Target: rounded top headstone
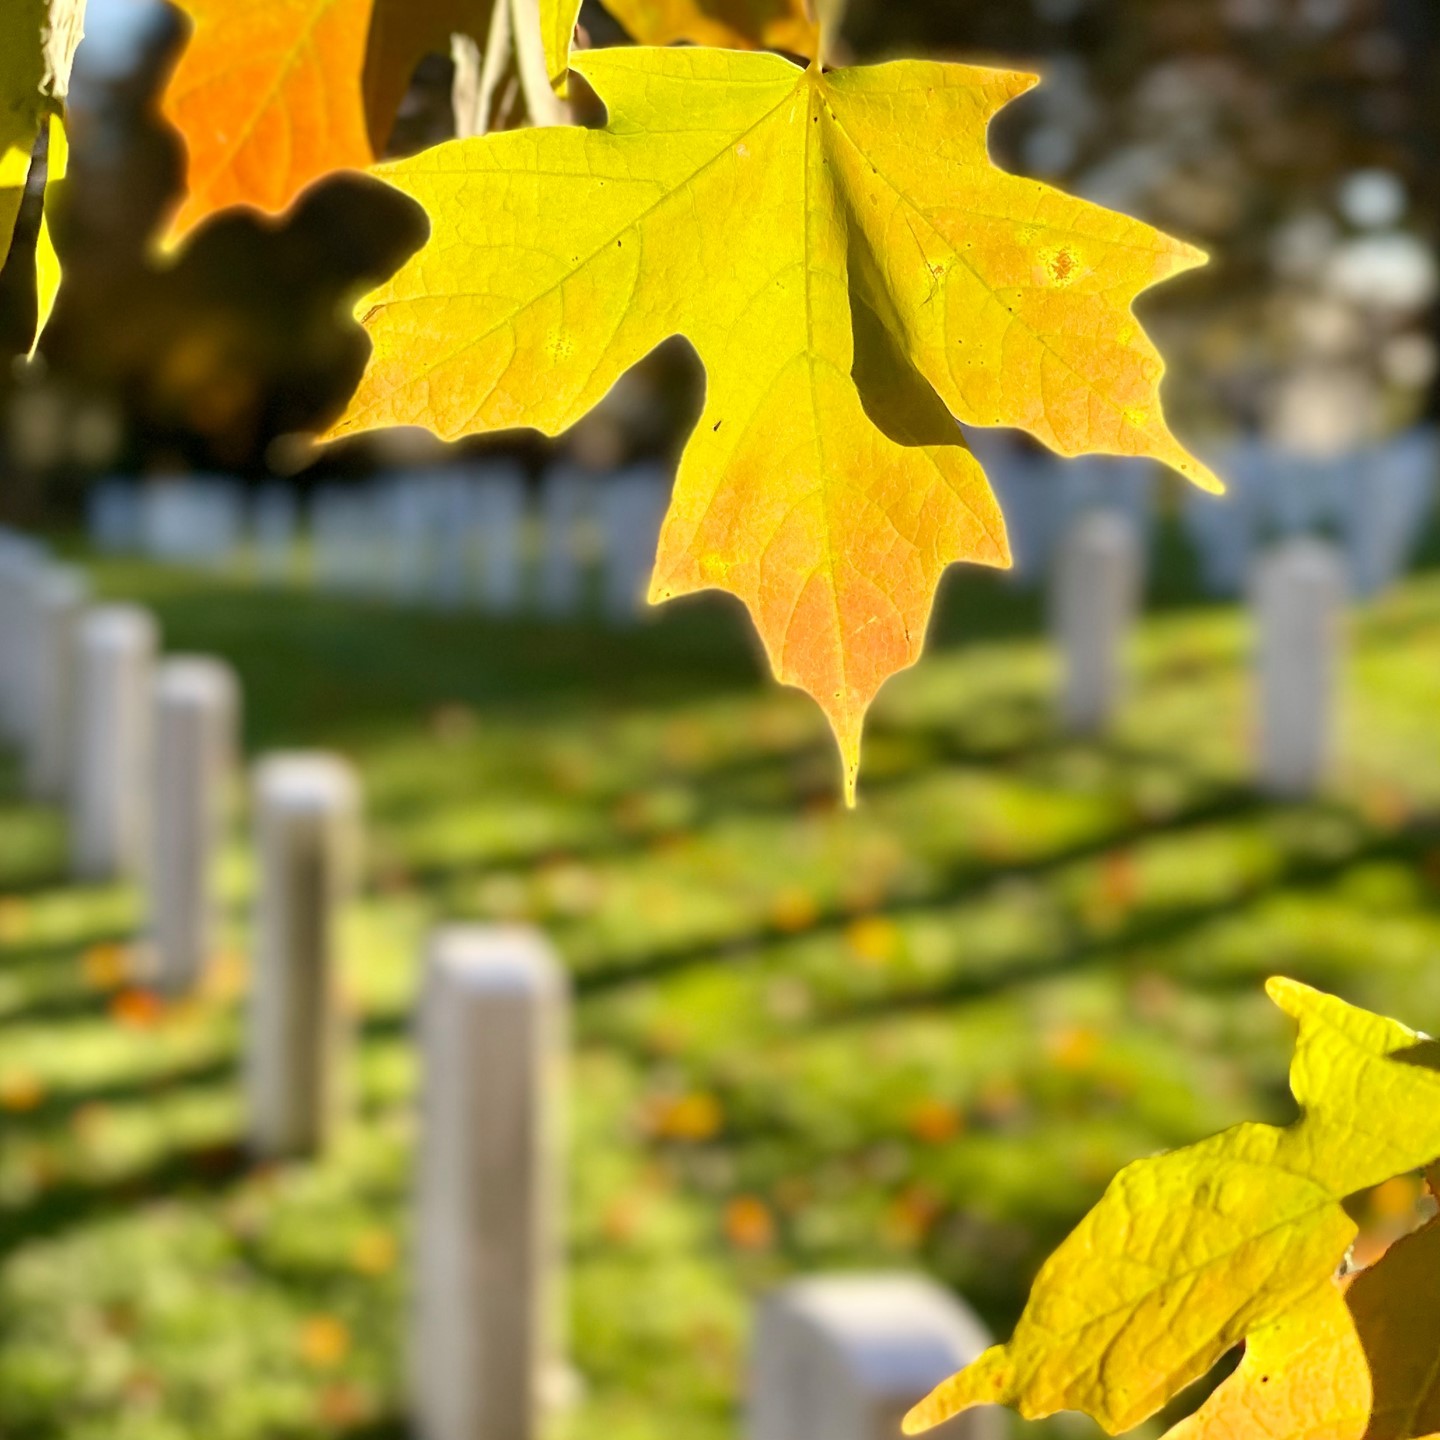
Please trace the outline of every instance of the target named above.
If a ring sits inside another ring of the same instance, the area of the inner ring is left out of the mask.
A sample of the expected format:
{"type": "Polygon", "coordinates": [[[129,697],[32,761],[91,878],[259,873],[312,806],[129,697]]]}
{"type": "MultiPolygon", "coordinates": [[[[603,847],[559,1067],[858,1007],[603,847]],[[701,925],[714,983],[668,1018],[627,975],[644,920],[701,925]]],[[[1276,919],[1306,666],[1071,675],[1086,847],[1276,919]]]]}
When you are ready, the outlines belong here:
{"type": "Polygon", "coordinates": [[[58,607],[81,605],[89,598],[89,582],[83,571],[71,566],[51,565],[42,571],[37,582],[36,595],[42,605],[58,607]]]}
{"type": "Polygon", "coordinates": [[[432,964],[450,980],[468,991],[490,993],[549,993],[564,989],[566,975],[551,945],[539,931],[523,925],[461,925],[441,928],[431,938],[432,964]]]}
{"type": "Polygon", "coordinates": [[[163,702],[184,705],[230,704],[236,696],[237,684],[233,671],[225,662],[211,657],[182,655],[167,658],[161,665],[156,678],[156,694],[163,702]]]}
{"type": "Polygon", "coordinates": [[[100,648],[118,650],[153,650],[158,647],[159,634],[157,622],[151,612],[140,606],[118,603],[98,606],[89,611],[83,619],[82,632],[86,644],[100,648]]]}
{"type": "Polygon", "coordinates": [[[286,752],[265,757],[257,766],[255,774],[256,792],[261,808],[311,814],[354,813],[360,809],[360,785],[352,766],[338,756],[322,752],[286,752]]]}

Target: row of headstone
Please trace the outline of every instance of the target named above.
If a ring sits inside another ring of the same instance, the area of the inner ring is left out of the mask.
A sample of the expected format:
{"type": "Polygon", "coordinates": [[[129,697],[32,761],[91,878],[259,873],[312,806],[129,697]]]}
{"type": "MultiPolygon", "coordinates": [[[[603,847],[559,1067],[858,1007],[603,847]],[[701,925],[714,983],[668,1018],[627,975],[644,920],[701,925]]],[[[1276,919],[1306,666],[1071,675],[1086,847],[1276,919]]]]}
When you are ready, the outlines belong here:
{"type": "MultiPolygon", "coordinates": [[[[1227,480],[1227,494],[1221,498],[1187,487],[1182,500],[1182,524],[1199,561],[1202,582],[1211,594],[1232,598],[1242,596],[1259,552],[1283,539],[1304,536],[1331,539],[1341,551],[1349,593],[1369,597],[1399,580],[1411,566],[1435,507],[1440,470],[1440,433],[1420,426],[1389,441],[1338,459],[1311,459],[1256,440],[1235,443],[1214,456],[1214,469],[1227,480]]],[[[1156,521],[1161,471],[1147,462],[1106,457],[1065,460],[998,432],[972,431],[966,436],[988,472],[1006,517],[1018,582],[1032,584],[1051,574],[1062,541],[1076,517],[1093,509],[1121,512],[1147,547],[1156,521]]]]}
{"type": "Polygon", "coordinates": [[[496,465],[478,473],[451,471],[428,476],[403,476],[368,486],[322,487],[313,497],[311,516],[314,579],[319,588],[447,609],[473,607],[499,616],[528,610],[559,621],[583,615],[591,605],[593,571],[598,570],[600,616],[611,624],[626,625],[640,614],[668,496],[664,471],[650,464],[602,476],[564,464],[554,466],[541,477],[534,514],[524,476],[517,466],[496,465]]]}
{"type": "Polygon", "coordinates": [[[1266,545],[1287,538],[1307,536],[1333,538],[1343,555],[1345,579],[1352,594],[1367,597],[1394,583],[1409,568],[1433,512],[1440,464],[1440,434],[1426,426],[1350,457],[1319,460],[1285,454],[1255,443],[1235,445],[1219,462],[1230,489],[1222,504],[1197,492],[1186,497],[1184,521],[1202,562],[1202,578],[1211,592],[1225,597],[1242,593],[1256,552],[1266,545]]]}
{"type": "MultiPolygon", "coordinates": [[[[549,1410],[572,1394],[562,1332],[564,1107],[571,999],[568,974],[542,936],[525,928],[449,927],[432,934],[425,955],[418,1037],[423,1060],[410,1347],[414,1420],[423,1440],[539,1440],[549,1410]]],[[[215,875],[236,764],[239,690],[230,668],[206,657],[160,657],[158,625],[140,606],[86,606],[83,583],[35,548],[0,535],[0,669],[8,735],[32,746],[55,719],[73,742],[53,759],[48,798],[70,800],[75,871],[88,879],[140,878],[145,891],[152,981],[173,995],[201,986],[215,945],[215,875]],[[9,703],[38,681],[45,705],[9,703]]],[[[359,779],[337,756],[296,753],[265,757],[252,785],[256,885],[252,975],[245,1062],[248,1148],[264,1161],[315,1155],[327,1146],[345,1109],[347,1032],[339,985],[344,911],[357,885],[362,810],[359,779]]],[[[900,1274],[809,1278],[777,1290],[759,1312],[752,1369],[749,1429],[755,1440],[898,1440],[903,1412],[984,1348],[987,1336],[963,1303],[934,1283],[900,1274]]],[[[998,1416],[976,1411],[944,1432],[979,1440],[997,1435],[998,1416]]]]}
{"type": "MultiPolygon", "coordinates": [[[[410,1357],[413,1418],[421,1440],[538,1440],[549,1412],[573,1396],[563,1345],[563,1127],[571,996],[567,973],[541,935],[524,927],[449,927],[432,934],[425,955],[418,1035],[423,1063],[416,1176],[410,1357]]],[[[929,1280],[904,1273],[816,1276],[781,1287],[765,1301],[758,1316],[751,1369],[748,1429],[753,1440],[899,1440],[903,1415],[935,1385],[977,1357],[990,1341],[964,1302],[929,1280]]],[[[337,1053],[332,951],[342,887],[334,884],[353,814],[345,782],[322,768],[290,770],[288,760],[262,778],[260,843],[262,939],[251,1032],[252,1148],[266,1158],[315,1152],[335,1111],[337,1053]],[[283,932],[284,964],[264,907],[278,896],[291,908],[283,932]]],[[[1001,1412],[981,1409],[955,1420],[938,1432],[955,1440],[998,1440],[1005,1430],[1001,1412]]]]}
{"type": "MultiPolygon", "coordinates": [[[[1249,580],[1257,640],[1254,658],[1257,723],[1256,781],[1261,789],[1278,798],[1299,798],[1314,792],[1324,779],[1331,759],[1347,590],[1344,557],[1334,544],[1300,535],[1258,553],[1249,580]]],[[[1074,735],[1098,736],[1110,726],[1123,700],[1126,677],[1125,651],[1138,614],[1144,587],[1144,546],[1123,512],[1095,510],[1076,517],[1060,544],[1050,591],[1051,629],[1061,665],[1060,710],[1063,726],[1074,735]]]]}
{"type": "Polygon", "coordinates": [[[320,590],[453,610],[470,607],[496,616],[529,611],[558,621],[580,617],[595,603],[607,624],[628,625],[641,613],[669,491],[660,466],[644,464],[604,476],[559,463],[542,475],[533,511],[529,486],[518,465],[500,464],[394,476],[373,483],[319,486],[310,499],[307,517],[295,489],[277,482],[257,489],[247,503],[237,485],[207,477],[139,483],[113,478],[97,484],[90,495],[89,534],[96,551],[211,567],[237,562],[247,546],[252,575],[264,584],[295,584],[302,574],[302,543],[308,526],[311,578],[320,590]]]}
{"type": "Polygon", "coordinates": [[[163,477],[141,483],[114,476],[101,481],[89,492],[87,523],[90,545],[101,554],[138,554],[157,561],[215,568],[231,562],[240,550],[247,522],[244,489],[235,481],[216,476],[163,477]]]}

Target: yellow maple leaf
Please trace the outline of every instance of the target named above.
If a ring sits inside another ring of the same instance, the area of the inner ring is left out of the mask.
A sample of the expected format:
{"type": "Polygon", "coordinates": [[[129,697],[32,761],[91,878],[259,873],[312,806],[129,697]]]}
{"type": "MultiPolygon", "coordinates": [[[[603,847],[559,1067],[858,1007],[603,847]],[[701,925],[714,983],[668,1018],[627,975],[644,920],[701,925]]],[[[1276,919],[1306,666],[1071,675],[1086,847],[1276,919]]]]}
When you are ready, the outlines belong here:
{"type": "MultiPolygon", "coordinates": [[[[0,8],[0,265],[4,264],[10,249],[36,144],[43,127],[50,126],[50,156],[46,190],[63,177],[67,160],[62,117],[75,52],[83,32],[84,0],[6,0],[0,8]]],[[[49,316],[59,284],[59,264],[50,241],[48,221],[44,218],[37,252],[39,315],[36,342],[49,316]]]]}
{"type": "Polygon", "coordinates": [[[162,113],[179,133],[186,147],[186,194],[170,224],[165,243],[172,246],[217,211],[238,204],[272,214],[283,212],[308,185],[335,170],[365,168],[382,151],[419,59],[434,50],[448,54],[451,33],[459,31],[484,39],[495,0],[265,0],[265,4],[238,4],[233,0],[176,0],[192,22],[192,32],[162,97],[162,113]]]}
{"type": "Polygon", "coordinates": [[[49,122],[46,190],[36,248],[36,276],[37,320],[35,334],[31,349],[33,355],[53,313],[62,280],[61,262],[54,246],[51,225],[51,212],[54,188],[67,177],[69,157],[68,136],[62,117],[54,115],[49,122]]]}
{"type": "Polygon", "coordinates": [[[950,562],[1010,563],[997,501],[954,421],[1021,426],[1066,455],[1091,450],[1151,456],[1216,489],[1219,483],[1168,432],[1157,399],[1163,364],[1129,308],[1140,290],[1201,262],[1200,254],[1144,225],[995,168],[985,145],[988,119],[1034,79],[1008,71],[915,62],[827,72],[766,54],[638,48],[581,53],[574,63],[609,107],[604,130],[556,127],[455,142],[373,172],[423,205],[433,226],[428,245],[356,309],[374,345],[363,381],[333,436],[389,425],[425,425],[446,439],[520,425],[558,434],[598,402],[624,371],[671,334],[689,338],[707,369],[706,407],[682,460],[650,590],[652,602],[711,587],[730,591],[750,608],[778,678],[808,690],[832,721],[852,791],[864,713],[885,679],[918,659],[939,578],[950,562]]]}
{"type": "Polygon", "coordinates": [[[539,0],[540,25],[547,72],[552,86],[561,97],[567,94],[571,52],[582,0],[539,0]]]}
{"type": "MultiPolygon", "coordinates": [[[[1300,1026],[1289,1079],[1302,1116],[1287,1128],[1245,1123],[1197,1145],[1130,1165],[1119,1173],[1100,1201],[1042,1268],[1014,1334],[936,1390],[907,1416],[905,1433],[916,1434],[978,1403],[1009,1404],[1031,1419],[1070,1409],[1085,1411],[1113,1434],[1137,1425],[1249,1335],[1265,1358],[1300,1347],[1305,1327],[1291,1321],[1311,1311],[1357,1232],[1340,1203],[1347,1195],[1423,1165],[1440,1153],[1440,1075],[1434,1070],[1436,1046],[1399,1025],[1287,980],[1271,980],[1268,993],[1300,1026]]],[[[1253,1365],[1229,1394],[1247,1394],[1253,1365]]]]}

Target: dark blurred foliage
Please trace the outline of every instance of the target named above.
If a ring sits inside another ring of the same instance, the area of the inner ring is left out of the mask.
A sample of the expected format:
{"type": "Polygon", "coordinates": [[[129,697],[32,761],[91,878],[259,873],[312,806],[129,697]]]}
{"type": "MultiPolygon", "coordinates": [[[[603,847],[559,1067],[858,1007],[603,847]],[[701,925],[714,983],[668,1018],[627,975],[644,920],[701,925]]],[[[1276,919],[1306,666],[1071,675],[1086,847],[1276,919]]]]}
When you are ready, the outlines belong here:
{"type": "MultiPolygon", "coordinates": [[[[1414,242],[1432,245],[1440,215],[1440,14],[1431,0],[850,0],[844,43],[861,60],[918,54],[1034,67],[1047,82],[1001,117],[993,141],[998,160],[1154,222],[1211,250],[1216,263],[1146,301],[1144,313],[1172,360],[1171,404],[1190,433],[1271,426],[1294,410],[1287,388],[1299,373],[1322,408],[1366,411],[1358,431],[1403,423],[1435,408],[1432,298],[1423,285],[1385,299],[1386,265],[1415,268],[1414,242]],[[1389,245],[1353,245],[1378,225],[1346,214],[1345,185],[1359,174],[1400,197],[1377,222],[1389,245]]],[[[317,187],[281,222],[238,213],[209,225],[179,257],[159,258],[153,238],[179,184],[180,145],[155,116],[155,96],[184,38],[179,17],[165,11],[132,73],[90,84],[74,110],[72,172],[55,224],[67,278],[41,361],[0,378],[10,475],[0,504],[12,513],[69,496],[98,469],[216,468],[252,476],[295,469],[313,457],[286,437],[320,428],[338,413],[365,360],[366,342],[349,315],[356,297],[396,267],[424,237],[424,218],[376,184],[346,176],[317,187]]],[[[667,346],[577,441],[597,465],[635,451],[672,450],[694,412],[698,369],[682,346],[667,346]]],[[[440,57],[423,65],[392,142],[402,154],[446,137],[450,62],[440,57]]],[[[409,433],[328,450],[306,473],[333,474],[389,461],[424,462],[441,448],[409,433]]],[[[0,279],[0,354],[22,350],[35,305],[28,264],[12,262],[0,279]]],[[[590,0],[581,19],[594,44],[620,40],[616,24],[590,0]]]]}

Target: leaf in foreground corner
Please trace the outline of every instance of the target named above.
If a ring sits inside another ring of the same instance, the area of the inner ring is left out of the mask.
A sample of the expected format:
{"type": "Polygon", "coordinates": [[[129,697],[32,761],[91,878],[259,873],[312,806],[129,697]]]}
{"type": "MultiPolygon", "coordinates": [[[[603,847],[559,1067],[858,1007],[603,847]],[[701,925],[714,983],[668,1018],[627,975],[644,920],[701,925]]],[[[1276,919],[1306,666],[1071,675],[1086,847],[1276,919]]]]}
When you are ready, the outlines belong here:
{"type": "Polygon", "coordinates": [[[262,3],[238,3],[234,0],[176,0],[192,22],[192,32],[162,97],[162,114],[180,133],[186,149],[186,194],[165,237],[172,246],[218,210],[239,204],[273,214],[283,212],[307,185],[336,170],[365,167],[382,151],[419,59],[431,51],[448,52],[453,31],[485,39],[494,0],[266,0],[262,3]]]}
{"type": "MultiPolygon", "coordinates": [[[[43,126],[62,115],[74,57],[83,32],[84,0],[5,0],[0,6],[0,266],[9,252],[36,145],[43,126]]],[[[58,287],[58,261],[53,261],[53,251],[42,251],[40,281],[41,323],[36,330],[42,330],[54,289],[58,287]]],[[[60,180],[64,167],[64,142],[59,123],[51,127],[52,160],[48,181],[60,180]]],[[[42,238],[42,246],[48,246],[48,228],[42,238]]]]}
{"type": "Polygon", "coordinates": [[[1142,1422],[1248,1335],[1267,1347],[1287,1343],[1277,1326],[1313,1302],[1319,1287],[1331,1279],[1357,1230],[1339,1203],[1347,1195],[1423,1165],[1440,1153],[1440,1075],[1434,1070],[1436,1046],[1400,1025],[1288,980],[1271,980],[1270,997],[1300,1024],[1289,1080],[1302,1116],[1287,1128],[1245,1123],[1194,1146],[1129,1165],[1041,1270],[1013,1336],[941,1386],[907,1416],[906,1433],[918,1433],[975,1404],[1008,1403],[1032,1419],[1067,1409],[1085,1411],[1113,1434],[1142,1422]]]}
{"type": "Polygon", "coordinates": [[[1159,410],[1161,361],[1129,309],[1139,291],[1200,262],[1196,252],[1142,224],[994,168],[985,147],[988,118],[1034,82],[1013,72],[913,62],[823,73],[768,54],[641,48],[581,53],[574,62],[609,108],[607,128],[529,130],[452,143],[374,172],[424,206],[433,227],[428,245],[356,310],[374,343],[371,361],[335,436],[387,425],[425,425],[445,438],[526,425],[554,435],[578,421],[630,367],[668,336],[685,335],[697,348],[709,382],[704,412],[685,451],[652,582],[653,601],[716,587],[742,598],[754,617],[778,678],[813,694],[833,724],[853,788],[863,715],[884,680],[918,658],[940,575],[951,561],[1008,564],[1003,524],[993,494],[954,421],[1021,426],[1065,454],[1093,450],[1152,456],[1207,484],[1218,484],[1172,437],[1159,410]]]}

